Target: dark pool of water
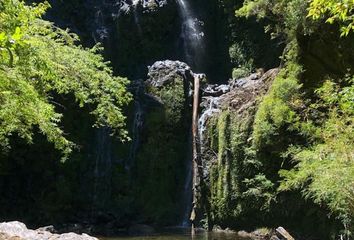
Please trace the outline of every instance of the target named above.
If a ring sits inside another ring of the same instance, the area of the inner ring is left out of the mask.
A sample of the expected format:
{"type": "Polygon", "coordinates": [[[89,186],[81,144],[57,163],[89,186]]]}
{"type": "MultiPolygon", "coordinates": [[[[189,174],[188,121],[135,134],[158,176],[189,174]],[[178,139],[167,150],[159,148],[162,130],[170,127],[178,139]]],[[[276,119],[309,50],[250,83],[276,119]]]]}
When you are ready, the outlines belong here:
{"type": "Polygon", "coordinates": [[[226,233],[204,232],[200,232],[198,233],[193,236],[191,235],[189,229],[184,229],[186,230],[170,231],[163,231],[160,233],[155,234],[150,236],[122,236],[111,238],[100,238],[100,240],[246,240],[245,238],[241,238],[235,233],[226,233]]]}

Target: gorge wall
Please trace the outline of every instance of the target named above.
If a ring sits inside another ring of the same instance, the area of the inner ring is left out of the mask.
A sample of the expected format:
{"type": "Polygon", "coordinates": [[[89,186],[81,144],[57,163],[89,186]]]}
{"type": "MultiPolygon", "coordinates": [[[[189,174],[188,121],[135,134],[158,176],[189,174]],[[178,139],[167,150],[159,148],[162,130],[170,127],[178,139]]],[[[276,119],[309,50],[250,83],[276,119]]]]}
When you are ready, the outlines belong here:
{"type": "MultiPolygon", "coordinates": [[[[88,47],[99,41],[103,44],[106,58],[112,63],[115,73],[132,79],[129,89],[134,95],[134,100],[126,111],[128,116],[128,127],[132,141],[124,144],[110,135],[110,129],[91,129],[93,121],[87,109],[80,109],[73,104],[72,96],[58,97],[57,102],[65,106],[61,111],[65,112],[64,125],[72,140],[79,145],[66,163],[59,162],[59,154],[39,134],[35,137],[34,144],[29,146],[17,139],[13,139],[15,147],[7,154],[1,155],[0,168],[0,186],[4,193],[0,198],[0,211],[5,220],[21,220],[30,225],[41,225],[69,223],[80,223],[84,225],[95,225],[96,231],[109,234],[120,229],[127,229],[131,224],[142,223],[161,225],[173,225],[180,224],[188,211],[190,162],[190,129],[191,111],[190,90],[193,72],[204,72],[209,83],[226,83],[234,75],[230,86],[232,90],[221,98],[227,99],[210,105],[220,111],[220,119],[206,118],[204,123],[203,152],[205,175],[205,190],[202,194],[201,216],[209,215],[209,222],[225,226],[237,215],[225,216],[227,208],[238,201],[237,197],[223,195],[225,191],[240,187],[236,179],[228,179],[231,171],[240,171],[229,162],[232,154],[225,150],[231,138],[223,133],[234,127],[230,134],[243,134],[238,143],[232,143],[232,148],[239,148],[248,141],[248,134],[258,90],[264,94],[270,81],[267,75],[241,82],[235,80],[249,74],[256,68],[268,69],[278,65],[276,43],[263,33],[263,28],[253,20],[238,20],[233,17],[233,9],[228,8],[227,2],[210,0],[188,1],[188,9],[182,9],[179,1],[119,1],[77,0],[73,1],[51,1],[52,7],[46,17],[61,27],[67,27],[78,34],[88,47]],[[199,28],[197,35],[204,41],[193,51],[186,41],[194,41],[195,37],[186,36],[194,26],[199,28]],[[251,105],[244,111],[240,112],[236,100],[251,105]],[[235,85],[252,83],[248,93],[235,85]],[[257,88],[260,81],[266,84],[257,88]],[[167,59],[182,61],[160,61],[167,59]],[[253,99],[242,99],[250,95],[253,99]],[[252,57],[254,62],[248,62],[252,57]]],[[[246,148],[236,154],[246,154],[246,148]]]]}

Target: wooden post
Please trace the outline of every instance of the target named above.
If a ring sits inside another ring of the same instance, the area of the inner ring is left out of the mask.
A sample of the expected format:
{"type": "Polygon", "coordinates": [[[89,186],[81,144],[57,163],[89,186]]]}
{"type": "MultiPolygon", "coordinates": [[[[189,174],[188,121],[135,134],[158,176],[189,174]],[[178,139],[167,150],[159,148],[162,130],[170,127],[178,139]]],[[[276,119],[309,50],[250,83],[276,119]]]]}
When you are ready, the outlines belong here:
{"type": "Polygon", "coordinates": [[[194,74],[194,86],[193,107],[192,128],[192,134],[193,154],[192,158],[193,164],[193,181],[192,185],[193,191],[193,196],[192,209],[190,218],[192,226],[191,227],[191,233],[193,237],[195,234],[195,220],[196,216],[197,198],[197,189],[198,181],[197,183],[198,175],[198,119],[199,99],[200,77],[198,74],[194,74]]]}

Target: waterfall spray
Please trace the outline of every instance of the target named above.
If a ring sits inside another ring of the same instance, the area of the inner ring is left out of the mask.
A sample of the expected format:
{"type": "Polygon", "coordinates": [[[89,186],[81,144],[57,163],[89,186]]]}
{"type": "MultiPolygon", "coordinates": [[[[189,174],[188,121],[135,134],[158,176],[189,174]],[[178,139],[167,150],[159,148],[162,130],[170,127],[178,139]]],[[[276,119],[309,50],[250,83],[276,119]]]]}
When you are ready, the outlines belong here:
{"type": "MultiPolygon", "coordinates": [[[[199,161],[198,156],[199,150],[198,137],[198,117],[200,80],[206,76],[194,73],[194,93],[193,108],[192,131],[191,141],[192,151],[192,157],[189,161],[187,168],[187,172],[184,192],[187,197],[190,197],[188,201],[192,201],[191,205],[187,204],[185,210],[182,226],[186,226],[191,224],[192,230],[192,235],[194,234],[195,220],[197,204],[197,192],[199,173],[199,161]],[[187,191],[186,186],[193,189],[187,191]],[[186,217],[189,216],[189,219],[186,217]]],[[[204,44],[203,42],[204,34],[202,30],[203,22],[198,20],[193,11],[188,1],[186,0],[176,0],[178,5],[182,21],[181,37],[183,44],[184,57],[186,62],[194,69],[198,71],[203,67],[203,62],[205,58],[204,53],[204,44]]]]}
{"type": "Polygon", "coordinates": [[[189,4],[186,0],[176,0],[179,7],[179,9],[182,20],[181,38],[183,42],[183,46],[184,56],[187,63],[194,69],[198,71],[203,64],[204,56],[204,42],[203,44],[204,33],[202,30],[203,22],[197,19],[192,10],[189,4]]]}

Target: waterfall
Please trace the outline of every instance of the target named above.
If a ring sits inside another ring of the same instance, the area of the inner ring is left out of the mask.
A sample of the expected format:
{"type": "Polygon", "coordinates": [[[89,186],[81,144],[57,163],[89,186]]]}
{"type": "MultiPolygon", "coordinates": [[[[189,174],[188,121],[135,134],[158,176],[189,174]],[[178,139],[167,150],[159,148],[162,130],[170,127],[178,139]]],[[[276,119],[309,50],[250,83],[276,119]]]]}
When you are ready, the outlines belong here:
{"type": "MultiPolygon", "coordinates": [[[[193,168],[192,159],[192,137],[190,134],[189,143],[188,154],[186,168],[186,175],[184,189],[184,207],[185,205],[184,211],[183,220],[181,224],[182,227],[189,227],[191,223],[189,219],[191,213],[192,207],[192,197],[193,193],[192,188],[193,168]]],[[[207,97],[203,97],[203,102],[206,108],[201,115],[198,120],[198,142],[200,154],[205,150],[203,149],[204,137],[207,125],[207,121],[216,113],[220,112],[219,103],[220,97],[215,97],[209,96],[207,97]]]]}
{"type": "MultiPolygon", "coordinates": [[[[192,67],[195,71],[200,71],[203,66],[204,54],[204,44],[203,42],[204,34],[202,30],[203,22],[199,20],[195,15],[188,1],[186,0],[176,0],[177,4],[179,8],[180,15],[182,20],[181,33],[180,37],[182,41],[183,51],[184,58],[188,65],[192,67]]],[[[186,174],[183,192],[184,196],[183,201],[184,206],[184,210],[183,219],[181,225],[183,227],[191,227],[190,217],[192,208],[193,190],[192,192],[193,178],[192,135],[192,131],[190,131],[189,143],[188,156],[186,160],[186,174]]]]}
{"type": "Polygon", "coordinates": [[[95,42],[101,42],[109,37],[109,31],[105,24],[104,17],[102,10],[100,8],[96,11],[94,21],[95,25],[95,29],[93,33],[92,32],[92,36],[95,42]]]}
{"type": "MultiPolygon", "coordinates": [[[[185,228],[190,226],[190,216],[192,205],[191,206],[193,192],[192,191],[192,179],[193,175],[192,162],[192,136],[190,133],[188,140],[188,148],[187,155],[186,159],[187,159],[185,170],[186,172],[186,176],[183,191],[183,201],[184,211],[181,226],[185,228]]],[[[191,128],[189,132],[192,132],[191,128]]]]}
{"type": "Polygon", "coordinates": [[[134,114],[133,118],[132,135],[131,133],[132,138],[130,150],[128,159],[125,164],[125,169],[129,172],[132,166],[133,166],[140,141],[141,130],[142,130],[144,118],[144,110],[142,105],[143,99],[141,98],[145,95],[144,82],[141,80],[137,80],[133,82],[132,91],[134,95],[134,114]]]}
{"type": "Polygon", "coordinates": [[[140,22],[140,18],[139,14],[137,10],[137,6],[139,5],[133,5],[134,7],[133,13],[134,17],[134,22],[137,28],[140,39],[141,38],[143,34],[142,29],[140,22]]]}
{"type": "Polygon", "coordinates": [[[203,64],[204,54],[204,42],[203,44],[204,33],[202,30],[204,23],[197,18],[194,14],[189,4],[186,0],[176,0],[179,7],[179,9],[182,20],[181,38],[183,42],[183,46],[184,56],[186,61],[194,70],[199,71],[203,64]]]}
{"type": "Polygon", "coordinates": [[[220,112],[220,109],[218,107],[219,97],[214,97],[210,96],[208,97],[204,97],[203,100],[204,101],[207,103],[207,109],[204,111],[203,112],[199,119],[198,124],[199,140],[199,144],[201,147],[201,152],[203,152],[204,133],[206,129],[207,121],[214,113],[216,113],[220,112]]]}
{"type": "Polygon", "coordinates": [[[110,128],[101,128],[96,130],[95,146],[94,153],[95,158],[94,165],[93,175],[94,179],[93,185],[92,206],[92,213],[94,216],[96,209],[104,206],[107,199],[111,193],[111,186],[110,181],[112,174],[112,162],[111,149],[110,128]]]}

